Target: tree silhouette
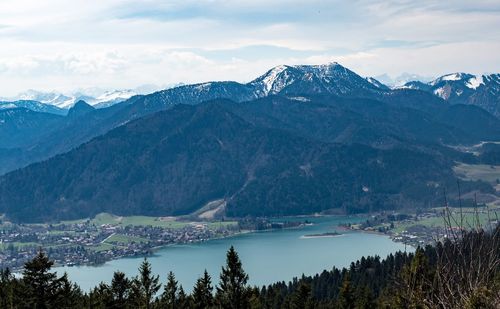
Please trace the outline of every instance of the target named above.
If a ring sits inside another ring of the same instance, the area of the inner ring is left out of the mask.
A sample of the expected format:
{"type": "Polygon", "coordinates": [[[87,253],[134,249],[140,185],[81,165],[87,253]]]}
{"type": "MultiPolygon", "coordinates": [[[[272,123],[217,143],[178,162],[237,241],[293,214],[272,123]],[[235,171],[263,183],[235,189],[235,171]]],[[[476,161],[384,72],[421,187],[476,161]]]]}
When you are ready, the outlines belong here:
{"type": "Polygon", "coordinates": [[[238,255],[233,246],[231,246],[227,253],[226,260],[226,266],[222,267],[222,271],[220,277],[220,282],[217,288],[217,302],[220,307],[230,309],[234,308],[245,309],[249,307],[248,288],[247,286],[248,276],[244,271],[238,255]]]}
{"type": "Polygon", "coordinates": [[[145,257],[139,269],[139,274],[134,280],[132,285],[133,289],[133,297],[137,306],[140,308],[151,309],[155,298],[155,296],[162,286],[159,282],[159,276],[154,276],[151,270],[151,266],[145,257]]]}
{"type": "Polygon", "coordinates": [[[213,297],[212,292],[213,288],[211,284],[211,278],[206,269],[205,270],[203,276],[197,280],[192,293],[193,301],[193,307],[196,309],[201,309],[211,307],[213,304],[213,297]]]}

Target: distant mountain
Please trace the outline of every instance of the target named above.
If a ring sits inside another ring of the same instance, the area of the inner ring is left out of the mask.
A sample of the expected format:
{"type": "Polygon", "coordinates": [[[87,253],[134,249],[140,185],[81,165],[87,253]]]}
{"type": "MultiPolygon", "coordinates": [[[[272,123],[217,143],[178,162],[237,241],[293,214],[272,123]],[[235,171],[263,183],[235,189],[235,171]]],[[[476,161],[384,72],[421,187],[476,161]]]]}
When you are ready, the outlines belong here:
{"type": "MultiPolygon", "coordinates": [[[[222,199],[226,201],[226,214],[232,216],[292,215],[305,214],[327,210],[352,213],[411,205],[411,207],[426,207],[439,204],[442,198],[442,185],[453,188],[456,180],[451,168],[456,158],[447,156],[437,148],[427,147],[423,143],[415,144],[393,135],[399,130],[406,130],[396,123],[394,131],[382,119],[387,111],[395,111],[390,105],[369,101],[331,101],[312,98],[306,103],[300,100],[269,97],[252,103],[244,104],[218,100],[193,106],[183,105],[130,122],[88,142],[69,152],[0,177],[0,211],[15,220],[32,222],[88,217],[104,211],[122,215],[180,215],[194,212],[209,202],[222,199]],[[382,149],[350,142],[357,139],[370,139],[369,132],[375,135],[375,141],[384,136],[398,141],[399,146],[382,149]],[[370,111],[358,114],[349,107],[350,102],[359,107],[372,106],[370,111]],[[343,136],[348,143],[338,143],[336,138],[343,136]],[[378,110],[376,118],[365,118],[378,110]]],[[[463,192],[471,190],[494,191],[488,184],[463,182],[463,192]]]]}
{"type": "Polygon", "coordinates": [[[452,104],[469,104],[478,106],[486,110],[496,116],[500,118],[500,74],[482,75],[474,75],[466,73],[455,73],[442,76],[428,83],[416,82],[408,82],[400,88],[405,88],[416,89],[433,93],[435,95],[452,104]]]}
{"type": "Polygon", "coordinates": [[[93,100],[89,101],[89,104],[97,108],[104,108],[124,101],[132,97],[133,96],[137,95],[137,93],[131,90],[116,90],[112,91],[109,91],[102,94],[93,100]]]}
{"type": "Polygon", "coordinates": [[[375,80],[376,79],[385,85],[390,86],[388,87],[394,88],[402,86],[407,83],[413,81],[419,81],[425,83],[432,81],[435,77],[423,76],[418,74],[414,74],[405,72],[395,77],[392,77],[387,74],[383,74],[381,75],[375,76],[375,80]]]}
{"type": "MultiPolygon", "coordinates": [[[[54,92],[47,92],[32,90],[28,90],[28,91],[21,93],[14,97],[1,99],[7,103],[24,102],[36,102],[55,107],[59,110],[70,109],[77,101],[84,101],[97,108],[104,108],[124,101],[137,94],[137,93],[131,90],[119,90],[96,92],[100,94],[96,97],[80,92],[70,95],[54,92]]],[[[35,111],[40,111],[28,106],[22,106],[35,111]]]]}
{"type": "Polygon", "coordinates": [[[19,101],[15,101],[5,102],[0,101],[0,110],[20,108],[24,108],[32,111],[44,113],[49,113],[59,115],[67,115],[67,110],[52,105],[46,104],[36,101],[24,100],[19,101]]]}
{"type": "Polygon", "coordinates": [[[69,96],[63,94],[54,92],[45,92],[33,90],[29,90],[19,94],[12,100],[24,100],[37,101],[44,104],[51,105],[61,108],[67,108],[74,104],[76,98],[69,96]]]}
{"type": "Polygon", "coordinates": [[[80,117],[86,114],[95,110],[96,109],[89,104],[82,100],[81,100],[77,102],[69,109],[68,113],[68,117],[80,117]]]}

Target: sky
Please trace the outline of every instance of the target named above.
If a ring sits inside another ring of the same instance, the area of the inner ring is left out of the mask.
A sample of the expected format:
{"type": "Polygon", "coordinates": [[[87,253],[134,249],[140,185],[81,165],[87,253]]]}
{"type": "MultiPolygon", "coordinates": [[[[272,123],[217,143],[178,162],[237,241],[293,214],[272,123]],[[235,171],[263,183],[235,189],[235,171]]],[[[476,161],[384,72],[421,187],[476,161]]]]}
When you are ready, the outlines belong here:
{"type": "Polygon", "coordinates": [[[143,85],[166,85],[221,80],[250,81],[274,66],[282,64],[320,64],[336,61],[363,76],[376,76],[384,74],[394,77],[406,72],[427,76],[437,76],[454,72],[487,73],[500,72],[500,0],[453,1],[403,0],[307,0],[302,1],[290,0],[146,0],[140,1],[116,0],[0,0],[0,97],[11,96],[28,89],[65,92],[94,87],[113,89],[134,88],[143,85]]]}

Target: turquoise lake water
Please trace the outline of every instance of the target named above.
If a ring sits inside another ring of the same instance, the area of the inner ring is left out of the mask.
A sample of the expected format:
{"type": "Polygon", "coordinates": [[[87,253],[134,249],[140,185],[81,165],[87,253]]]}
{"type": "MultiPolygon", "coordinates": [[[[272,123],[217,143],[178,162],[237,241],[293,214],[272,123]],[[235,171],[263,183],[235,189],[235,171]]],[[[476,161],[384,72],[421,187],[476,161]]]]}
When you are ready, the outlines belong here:
{"type": "MultiPolygon", "coordinates": [[[[304,235],[322,233],[335,231],[338,224],[345,222],[356,222],[364,219],[353,217],[336,217],[306,218],[315,224],[296,229],[248,233],[229,238],[213,240],[201,243],[169,246],[156,251],[154,255],[147,258],[152,264],[153,272],[160,275],[162,282],[165,282],[166,274],[170,271],[174,272],[178,281],[186,291],[190,291],[196,280],[206,268],[216,284],[221,268],[224,264],[226,252],[232,244],[239,254],[245,270],[250,276],[249,283],[253,285],[263,285],[283,280],[287,282],[296,276],[307,275],[313,275],[334,266],[339,267],[348,266],[351,262],[368,255],[377,255],[384,257],[390,253],[405,249],[404,244],[392,242],[387,236],[358,232],[348,231],[339,236],[331,237],[303,238],[304,235]]],[[[116,259],[99,266],[60,267],[55,269],[60,273],[66,271],[70,279],[80,285],[85,292],[102,281],[109,283],[114,271],[120,270],[130,276],[137,276],[137,270],[143,258],[133,258],[116,259]]],[[[413,250],[410,246],[405,250],[413,250]]]]}

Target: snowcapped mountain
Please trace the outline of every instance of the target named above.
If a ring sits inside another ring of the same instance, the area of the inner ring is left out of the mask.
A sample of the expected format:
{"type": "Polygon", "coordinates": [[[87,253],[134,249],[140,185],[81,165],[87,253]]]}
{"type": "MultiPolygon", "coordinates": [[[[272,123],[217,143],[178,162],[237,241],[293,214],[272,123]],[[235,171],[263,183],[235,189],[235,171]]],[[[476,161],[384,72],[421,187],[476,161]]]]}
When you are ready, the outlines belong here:
{"type": "Polygon", "coordinates": [[[280,95],[288,97],[295,97],[303,95],[334,95],[344,97],[371,98],[375,99],[391,90],[369,81],[339,64],[335,62],[323,65],[282,65],[274,67],[259,77],[245,84],[230,81],[222,82],[209,82],[197,84],[180,86],[153,93],[142,97],[134,103],[134,110],[136,114],[140,111],[141,113],[158,111],[177,104],[196,104],[215,99],[228,99],[238,102],[242,102],[273,95],[280,95]]]}
{"type": "Polygon", "coordinates": [[[10,99],[17,100],[23,100],[36,101],[41,103],[55,106],[61,108],[69,108],[75,102],[73,97],[67,96],[63,94],[54,92],[45,92],[34,90],[28,90],[25,92],[21,93],[15,97],[10,99]]]}
{"type": "Polygon", "coordinates": [[[115,90],[113,91],[108,91],[102,94],[93,100],[94,101],[91,100],[87,103],[97,108],[101,108],[108,107],[115,104],[126,100],[134,96],[139,94],[131,90],[115,90]]]}
{"type": "Polygon", "coordinates": [[[36,111],[49,112],[57,114],[59,110],[67,110],[59,113],[60,114],[65,114],[77,101],[84,101],[90,105],[99,108],[108,107],[117,103],[124,101],[137,94],[137,93],[131,90],[94,91],[92,91],[92,95],[84,93],[80,91],[70,95],[54,92],[46,92],[34,90],[28,90],[28,91],[21,93],[14,97],[0,99],[5,102],[3,103],[9,102],[11,107],[11,108],[20,107],[24,107],[36,111]],[[55,109],[48,108],[47,106],[55,107],[55,109]],[[93,95],[98,94],[97,97],[93,95]]]}
{"type": "Polygon", "coordinates": [[[8,101],[6,102],[0,101],[0,110],[20,108],[24,108],[32,111],[45,113],[49,113],[59,115],[63,115],[67,114],[67,110],[56,106],[42,103],[37,101],[27,100],[21,100],[17,101],[8,101]]]}
{"type": "Polygon", "coordinates": [[[439,97],[453,104],[470,104],[479,106],[500,118],[500,74],[478,75],[456,72],[458,73],[447,74],[427,83],[416,81],[409,82],[399,88],[405,88],[416,89],[430,92],[439,97]]]}
{"type": "Polygon", "coordinates": [[[257,98],[271,94],[323,94],[327,93],[342,96],[348,96],[356,93],[357,96],[365,97],[369,97],[384,90],[381,83],[375,83],[360,76],[339,64],[335,62],[323,65],[297,65],[293,66],[283,65],[275,67],[251,82],[247,85],[254,87],[257,98]]]}
{"type": "Polygon", "coordinates": [[[405,72],[396,77],[392,77],[387,74],[383,74],[381,75],[375,76],[375,80],[376,79],[385,85],[389,86],[391,88],[399,88],[409,82],[416,81],[420,81],[426,83],[431,81],[435,78],[433,77],[423,76],[421,75],[410,73],[405,72]]]}

